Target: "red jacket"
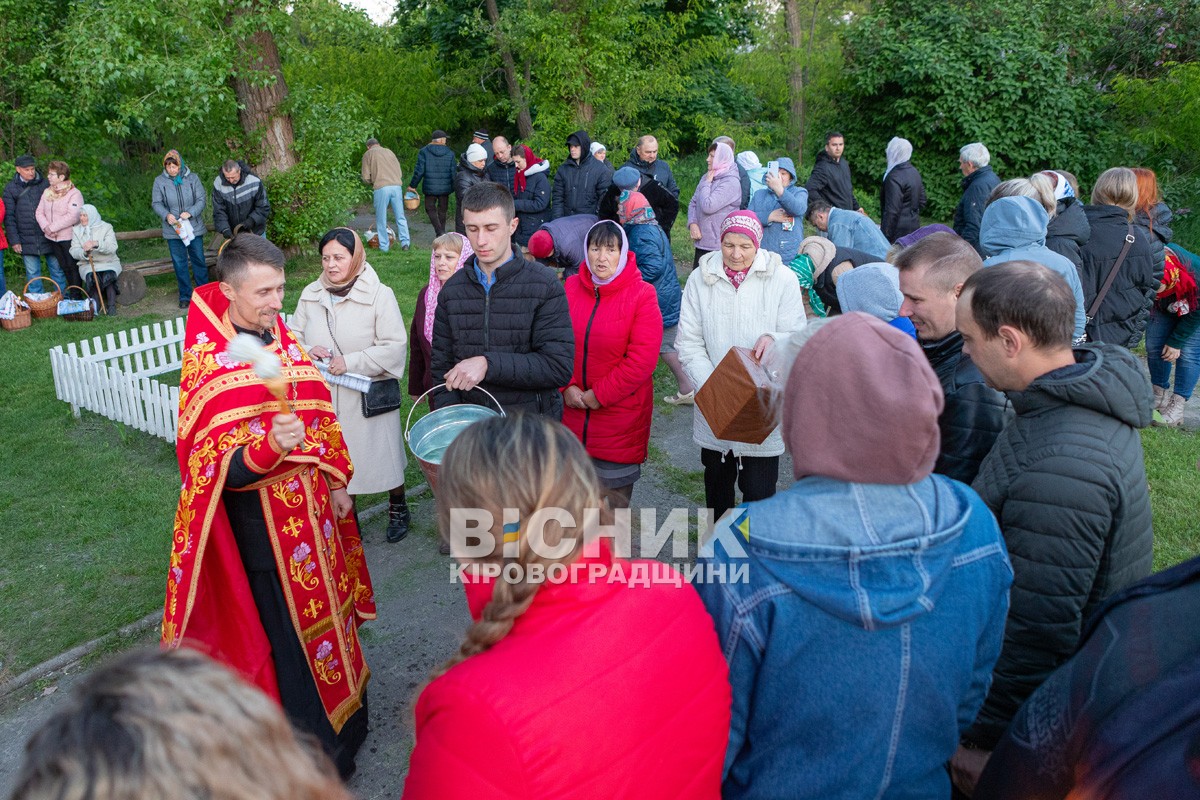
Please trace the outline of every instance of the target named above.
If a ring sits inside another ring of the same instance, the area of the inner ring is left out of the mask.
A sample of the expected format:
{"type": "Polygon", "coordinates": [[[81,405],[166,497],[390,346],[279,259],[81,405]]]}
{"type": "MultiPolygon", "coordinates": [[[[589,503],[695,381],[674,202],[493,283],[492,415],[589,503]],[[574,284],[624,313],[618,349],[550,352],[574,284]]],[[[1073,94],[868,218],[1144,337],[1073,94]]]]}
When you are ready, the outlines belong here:
{"type": "Polygon", "coordinates": [[[9,245],[6,236],[3,225],[6,213],[5,205],[1,199],[0,202],[0,250],[7,249],[9,245]]]}
{"type": "Polygon", "coordinates": [[[601,408],[597,410],[584,410],[564,407],[562,422],[578,436],[592,457],[624,464],[641,463],[646,459],[654,401],[652,376],[658,360],[663,336],[662,316],[653,287],[642,279],[634,253],[630,250],[626,267],[611,283],[597,287],[586,265],[564,283],[575,337],[574,369],[571,383],[584,390],[592,389],[601,408]]]}
{"type": "MultiPolygon", "coordinates": [[[[507,636],[490,649],[459,664],[427,686],[416,706],[416,740],[403,795],[404,800],[573,800],[718,799],[728,735],[731,696],[726,665],[711,620],[694,589],[669,567],[657,562],[615,560],[604,547],[598,557],[580,559],[580,581],[544,584],[507,636]],[[672,575],[674,582],[636,583],[630,580],[634,566],[672,575]]],[[[467,585],[468,602],[476,620],[490,596],[491,585],[467,585]]]]}

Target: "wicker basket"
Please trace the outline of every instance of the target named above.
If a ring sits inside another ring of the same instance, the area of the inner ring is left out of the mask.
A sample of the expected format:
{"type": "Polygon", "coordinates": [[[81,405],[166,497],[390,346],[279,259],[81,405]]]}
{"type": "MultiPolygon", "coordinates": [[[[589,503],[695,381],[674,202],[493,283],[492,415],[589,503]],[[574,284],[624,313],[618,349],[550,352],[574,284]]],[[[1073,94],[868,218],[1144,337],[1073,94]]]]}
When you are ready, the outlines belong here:
{"type": "Polygon", "coordinates": [[[53,279],[46,276],[35,278],[28,281],[22,291],[22,296],[29,308],[33,318],[45,319],[57,317],[57,304],[63,299],[62,289],[53,279]],[[34,282],[39,280],[49,282],[55,286],[55,290],[47,300],[33,300],[27,294],[29,286],[34,282]]]}
{"type": "Polygon", "coordinates": [[[18,308],[13,319],[0,319],[0,328],[10,331],[16,331],[31,327],[32,322],[32,314],[27,308],[18,308]]]}
{"type": "Polygon", "coordinates": [[[404,194],[403,204],[406,210],[413,211],[419,208],[421,201],[419,194],[415,190],[410,188],[404,194]]]}
{"type": "MultiPolygon", "coordinates": [[[[90,301],[87,307],[84,311],[75,313],[62,315],[62,319],[69,321],[84,322],[88,322],[93,320],[95,315],[95,304],[90,301]]],[[[88,299],[88,293],[83,287],[77,286],[67,286],[67,294],[72,289],[79,289],[86,299],[88,299]]]]}

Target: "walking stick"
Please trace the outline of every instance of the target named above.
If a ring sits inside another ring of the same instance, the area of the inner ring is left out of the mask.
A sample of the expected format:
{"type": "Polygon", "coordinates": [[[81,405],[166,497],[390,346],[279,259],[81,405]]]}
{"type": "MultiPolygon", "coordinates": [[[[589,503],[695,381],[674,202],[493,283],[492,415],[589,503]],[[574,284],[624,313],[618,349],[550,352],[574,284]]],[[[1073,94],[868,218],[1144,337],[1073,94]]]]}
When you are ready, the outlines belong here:
{"type": "Polygon", "coordinates": [[[93,279],[96,287],[101,311],[107,316],[107,312],[102,289],[90,250],[87,255],[89,265],[91,268],[93,279]]]}

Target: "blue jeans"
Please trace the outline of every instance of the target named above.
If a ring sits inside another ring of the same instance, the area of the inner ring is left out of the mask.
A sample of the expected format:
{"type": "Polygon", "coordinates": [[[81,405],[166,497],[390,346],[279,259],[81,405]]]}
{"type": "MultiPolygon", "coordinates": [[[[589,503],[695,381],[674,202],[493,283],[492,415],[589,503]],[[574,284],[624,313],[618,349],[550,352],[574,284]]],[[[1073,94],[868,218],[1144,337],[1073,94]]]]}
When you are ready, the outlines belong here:
{"type": "Polygon", "coordinates": [[[180,239],[166,239],[169,249],[178,285],[180,303],[190,302],[193,289],[192,276],[195,280],[194,286],[199,286],[209,282],[208,273],[204,255],[203,240],[202,236],[197,236],[186,247],[180,239]],[[191,264],[191,274],[188,268],[189,259],[191,264]]]}
{"type": "MultiPolygon", "coordinates": [[[[1146,346],[1148,367],[1153,384],[1161,388],[1170,388],[1172,364],[1161,359],[1161,355],[1164,344],[1174,330],[1178,319],[1175,315],[1163,312],[1156,305],[1152,310],[1146,333],[1146,346]]],[[[1181,355],[1174,365],[1174,393],[1185,399],[1189,399],[1200,375],[1200,328],[1197,328],[1181,348],[1181,355]]]]}
{"type": "Polygon", "coordinates": [[[402,245],[407,247],[410,243],[410,235],[403,205],[404,186],[399,185],[392,185],[373,190],[373,195],[376,218],[376,227],[379,237],[379,246],[381,251],[387,252],[389,248],[389,240],[387,232],[387,211],[390,204],[396,218],[398,235],[402,245]]]}
{"type": "MultiPolygon", "coordinates": [[[[46,260],[50,278],[55,281],[64,292],[67,286],[67,279],[56,258],[51,253],[47,253],[43,255],[46,260]]],[[[41,255],[22,254],[27,281],[41,277],[41,255]]],[[[42,281],[34,281],[29,287],[29,292],[40,292],[52,288],[48,286],[43,289],[42,281]]]]}

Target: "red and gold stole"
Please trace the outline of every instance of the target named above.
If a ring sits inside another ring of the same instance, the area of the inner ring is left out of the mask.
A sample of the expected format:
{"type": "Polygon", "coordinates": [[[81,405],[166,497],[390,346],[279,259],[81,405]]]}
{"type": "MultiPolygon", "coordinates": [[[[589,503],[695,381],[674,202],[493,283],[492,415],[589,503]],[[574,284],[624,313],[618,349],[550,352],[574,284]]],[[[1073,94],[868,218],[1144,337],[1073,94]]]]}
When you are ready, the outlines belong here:
{"type": "Polygon", "coordinates": [[[330,491],[347,485],[353,470],[326,384],[283,321],[276,320],[273,349],[280,356],[292,406],[307,428],[305,441],[289,454],[279,453],[267,431],[279,405],[250,366],[231,361],[224,352],[235,331],[228,317],[229,303],[214,281],[195,290],[187,321],[180,388],[180,411],[177,450],[183,486],[174,525],[162,631],[163,647],[192,646],[227,664],[277,699],[280,694],[270,651],[221,496],[236,449],[245,447],[246,464],[264,477],[244,489],[259,494],[275,557],[279,578],[296,634],[305,653],[328,718],[336,733],[359,707],[369,675],[357,636],[358,623],[375,617],[374,597],[355,519],[335,519],[330,491]]]}

